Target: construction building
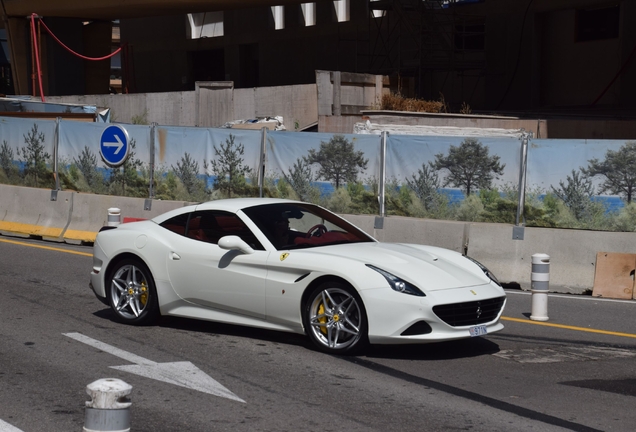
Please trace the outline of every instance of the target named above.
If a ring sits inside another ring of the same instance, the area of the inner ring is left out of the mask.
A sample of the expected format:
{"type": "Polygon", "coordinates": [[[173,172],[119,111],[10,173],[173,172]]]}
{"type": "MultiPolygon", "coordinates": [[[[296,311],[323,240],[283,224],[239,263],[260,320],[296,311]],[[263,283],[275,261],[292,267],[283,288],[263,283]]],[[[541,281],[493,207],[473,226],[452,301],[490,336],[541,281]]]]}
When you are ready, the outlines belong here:
{"type": "Polygon", "coordinates": [[[406,96],[445,101],[452,110],[469,112],[576,113],[630,116],[636,109],[636,28],[628,24],[636,21],[635,1],[581,0],[351,0],[304,2],[288,0],[90,0],[1,0],[6,39],[12,72],[12,90],[17,94],[39,95],[38,70],[41,76],[44,95],[168,92],[194,89],[196,81],[231,81],[239,88],[315,83],[315,70],[327,70],[388,75],[392,90],[406,96]],[[40,20],[68,48],[89,57],[103,57],[121,45],[119,60],[89,61],[73,55],[39,25],[40,20]],[[38,47],[41,63],[38,69],[34,46],[38,47]]]}

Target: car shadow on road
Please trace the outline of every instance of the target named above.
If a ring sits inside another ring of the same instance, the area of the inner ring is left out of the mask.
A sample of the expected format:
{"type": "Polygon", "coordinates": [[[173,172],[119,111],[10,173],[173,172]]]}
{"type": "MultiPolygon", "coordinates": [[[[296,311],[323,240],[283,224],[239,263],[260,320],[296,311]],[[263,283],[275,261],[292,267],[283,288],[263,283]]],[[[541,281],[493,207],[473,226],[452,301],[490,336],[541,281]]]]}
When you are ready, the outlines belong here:
{"type": "Polygon", "coordinates": [[[382,358],[415,360],[446,360],[475,357],[493,354],[499,352],[499,345],[489,339],[481,337],[452,341],[410,345],[373,345],[368,348],[365,356],[369,358],[382,358]]]}
{"type": "Polygon", "coordinates": [[[257,339],[263,341],[301,346],[309,347],[310,343],[305,336],[298,334],[257,328],[207,321],[177,317],[169,317],[163,316],[157,324],[161,327],[185,331],[210,334],[211,335],[219,335],[241,337],[249,339],[257,339]]]}
{"type": "MultiPolygon", "coordinates": [[[[453,341],[422,344],[394,345],[370,345],[361,353],[359,357],[416,360],[444,360],[475,357],[499,352],[499,345],[483,337],[476,337],[467,339],[453,341]]],[[[208,321],[180,317],[162,316],[153,326],[215,336],[231,336],[302,347],[313,351],[317,350],[305,335],[208,321]]],[[[119,322],[111,309],[106,308],[95,312],[94,316],[110,321],[114,324],[124,325],[119,322]]]]}

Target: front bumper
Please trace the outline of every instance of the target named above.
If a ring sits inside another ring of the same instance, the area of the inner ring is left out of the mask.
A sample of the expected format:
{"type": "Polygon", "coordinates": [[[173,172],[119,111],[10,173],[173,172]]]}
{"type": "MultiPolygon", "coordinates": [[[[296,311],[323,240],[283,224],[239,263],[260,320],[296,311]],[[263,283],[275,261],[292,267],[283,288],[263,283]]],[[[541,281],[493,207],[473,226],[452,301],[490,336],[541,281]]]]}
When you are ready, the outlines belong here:
{"type": "MultiPolygon", "coordinates": [[[[426,297],[416,297],[396,292],[389,289],[372,289],[361,292],[369,321],[369,342],[377,344],[413,344],[446,341],[467,338],[471,337],[470,330],[473,325],[452,326],[445,322],[432,311],[435,306],[486,301],[505,296],[503,289],[493,283],[474,287],[460,288],[426,292],[426,297]],[[413,328],[421,328],[427,330],[421,334],[411,334],[413,328]]],[[[505,299],[500,309],[489,322],[480,322],[479,325],[485,326],[487,334],[502,330],[504,326],[499,321],[505,306],[505,299]]]]}

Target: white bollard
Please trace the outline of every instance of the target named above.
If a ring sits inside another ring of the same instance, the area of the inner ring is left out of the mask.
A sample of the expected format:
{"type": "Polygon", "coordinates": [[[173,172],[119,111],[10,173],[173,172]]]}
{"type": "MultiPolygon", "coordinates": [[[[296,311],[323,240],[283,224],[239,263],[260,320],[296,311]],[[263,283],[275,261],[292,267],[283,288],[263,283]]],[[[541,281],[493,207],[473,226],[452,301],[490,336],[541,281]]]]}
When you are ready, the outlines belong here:
{"type": "Polygon", "coordinates": [[[120,224],[121,222],[121,210],[118,208],[108,208],[108,213],[107,226],[116,226],[120,224]]]}
{"type": "Polygon", "coordinates": [[[550,260],[550,256],[546,254],[538,253],[532,256],[531,290],[532,296],[532,307],[530,319],[537,321],[548,321],[548,298],[549,282],[550,260]]]}
{"type": "Polygon", "coordinates": [[[91,396],[91,400],[86,402],[85,421],[83,432],[130,432],[130,409],[131,403],[128,397],[132,390],[132,386],[121,380],[112,378],[100,379],[88,385],[86,391],[91,396]]]}

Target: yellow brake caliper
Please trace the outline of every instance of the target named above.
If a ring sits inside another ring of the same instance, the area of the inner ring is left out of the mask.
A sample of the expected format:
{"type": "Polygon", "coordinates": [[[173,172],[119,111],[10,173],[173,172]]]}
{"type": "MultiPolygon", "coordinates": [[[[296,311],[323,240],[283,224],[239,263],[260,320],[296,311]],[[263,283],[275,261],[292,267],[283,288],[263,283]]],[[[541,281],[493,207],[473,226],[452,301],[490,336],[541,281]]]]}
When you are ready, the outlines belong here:
{"type": "Polygon", "coordinates": [[[142,282],[140,290],[141,291],[140,300],[140,301],[144,307],[145,306],[147,302],[148,296],[147,288],[145,282],[142,282]]]}
{"type": "MultiPolygon", "coordinates": [[[[318,315],[324,315],[317,320],[322,324],[326,324],[327,322],[327,318],[328,317],[324,316],[325,311],[325,307],[323,302],[319,306],[318,311],[318,315]]],[[[320,329],[321,332],[326,335],[327,334],[327,330],[326,326],[321,326],[320,329]]]]}

